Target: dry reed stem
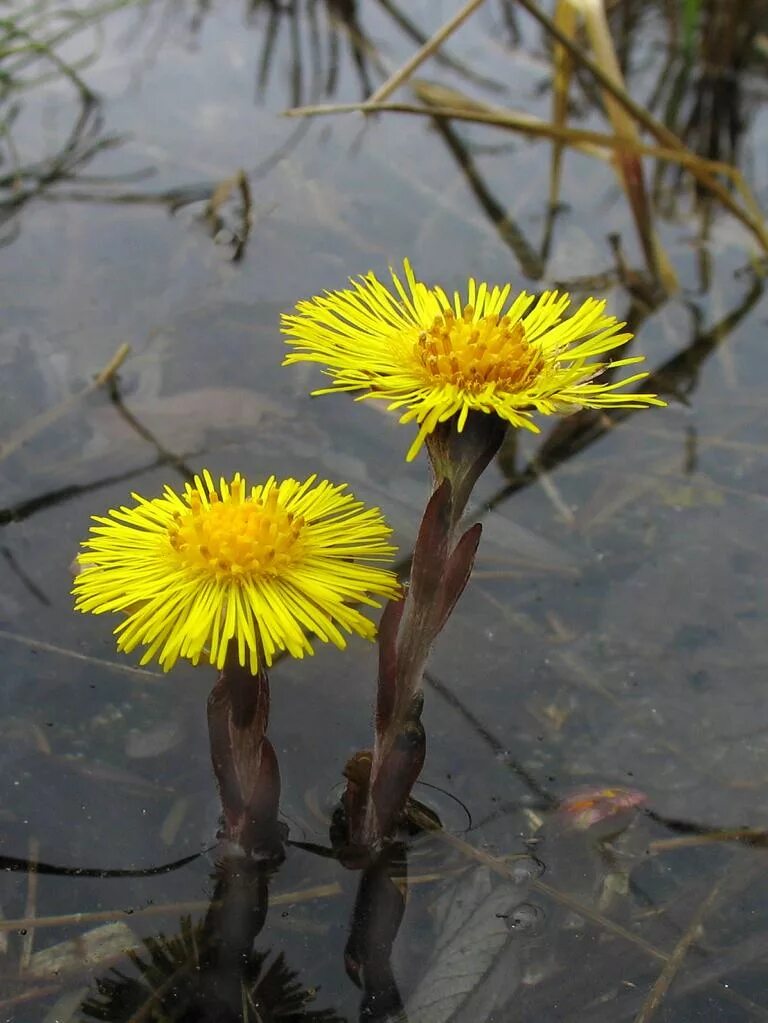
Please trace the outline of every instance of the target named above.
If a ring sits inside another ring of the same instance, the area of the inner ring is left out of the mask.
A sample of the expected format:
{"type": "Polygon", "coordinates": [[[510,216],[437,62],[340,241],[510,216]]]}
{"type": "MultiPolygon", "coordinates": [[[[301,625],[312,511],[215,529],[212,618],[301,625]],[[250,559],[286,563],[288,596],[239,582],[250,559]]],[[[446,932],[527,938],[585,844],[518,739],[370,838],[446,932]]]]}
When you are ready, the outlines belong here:
{"type": "MultiPolygon", "coordinates": [[[[147,917],[192,914],[197,912],[204,913],[210,909],[220,907],[223,902],[216,900],[193,900],[167,904],[155,904],[128,911],[123,908],[36,917],[30,916],[13,919],[0,919],[0,933],[20,930],[31,927],[44,928],[67,927],[123,920],[128,916],[132,919],[147,917]]],[[[344,890],[337,881],[269,896],[269,907],[292,905],[343,895],[344,890]]],[[[462,872],[463,869],[443,871],[410,876],[403,883],[408,887],[434,883],[445,878],[462,872]]]]}
{"type": "Polygon", "coordinates": [[[657,840],[650,843],[647,850],[650,855],[657,855],[664,852],[710,844],[733,843],[763,847],[768,847],[768,831],[763,829],[743,828],[741,829],[720,829],[698,834],[679,836],[674,838],[657,840]]]}
{"type": "MultiPolygon", "coordinates": [[[[677,277],[654,229],[651,205],[648,196],[642,164],[639,155],[620,148],[616,152],[614,167],[629,204],[650,273],[662,282],[666,291],[675,291],[678,285],[677,277]]],[[[624,81],[605,12],[603,0],[559,0],[555,17],[563,9],[569,9],[582,17],[594,55],[603,71],[619,89],[626,91],[624,81]]],[[[617,138],[628,141],[640,141],[636,122],[621,103],[609,92],[603,89],[602,100],[607,116],[617,138]]],[[[567,113],[567,94],[559,99],[555,98],[555,113],[562,117],[558,125],[563,126],[567,113]]],[[[573,39],[576,33],[576,18],[561,19],[560,30],[573,39]]],[[[569,54],[568,67],[573,67],[573,57],[569,54]]],[[[564,54],[563,46],[558,45],[559,53],[564,54]]],[[[562,82],[567,90],[568,81],[562,82]]]]}
{"type": "Polygon", "coordinates": [[[702,902],[685,932],[671,954],[648,995],[640,1011],[635,1018],[634,1023],[648,1023],[661,1004],[671,984],[679,970],[692,944],[698,937],[702,922],[719,895],[722,884],[722,878],[715,883],[706,899],[702,902]]]}
{"type": "Polygon", "coordinates": [[[429,56],[433,54],[446,39],[482,4],[485,0],[469,0],[462,8],[427,40],[425,44],[421,47],[370,96],[366,105],[379,103],[391,95],[429,56]]]}
{"type": "MultiPolygon", "coordinates": [[[[565,48],[556,43],[553,48],[553,102],[552,109],[553,125],[559,128],[566,128],[568,94],[574,66],[573,57],[565,48]]],[[[559,196],[563,149],[565,144],[560,138],[554,141],[550,169],[550,191],[549,198],[550,206],[554,207],[558,203],[559,196]]],[[[577,26],[576,12],[574,6],[567,2],[558,2],[555,7],[554,21],[563,32],[570,37],[575,37],[577,26]]]]}
{"type": "Polygon", "coordinates": [[[592,141],[616,150],[649,155],[679,163],[689,169],[700,185],[710,191],[756,238],[764,250],[768,253],[768,233],[762,213],[739,171],[726,165],[704,159],[692,153],[678,137],[639,104],[593,60],[547,15],[539,9],[533,0],[519,0],[523,7],[544,27],[572,58],[586,68],[604,90],[660,143],[660,147],[644,146],[633,139],[606,136],[599,133],[577,132],[571,133],[551,124],[533,129],[530,123],[515,117],[484,116],[478,113],[471,117],[465,109],[456,112],[427,110],[406,104],[382,104],[380,99],[408,77],[420,62],[414,58],[386,83],[364,103],[301,107],[286,111],[286,116],[312,116],[357,110],[367,113],[389,110],[406,113],[418,113],[507,126],[534,134],[567,140],[592,141]],[[712,175],[719,172],[728,174],[745,201],[746,209],[741,208],[722,183],[712,175]]]}
{"type": "MultiPolygon", "coordinates": [[[[389,112],[444,118],[510,129],[538,138],[557,139],[592,156],[603,156],[596,151],[601,147],[611,150],[621,149],[677,164],[692,170],[697,167],[704,172],[712,174],[719,173],[729,177],[748,205],[758,211],[757,201],[737,168],[725,163],[704,158],[686,149],[677,149],[621,138],[598,131],[558,126],[530,115],[482,105],[473,101],[463,106],[420,106],[412,103],[390,102],[371,105],[367,102],[312,105],[287,109],[282,115],[288,117],[312,117],[354,112],[370,113],[389,112]]],[[[736,215],[743,222],[746,214],[740,210],[736,215]]]]}
{"type": "MultiPolygon", "coordinates": [[[[559,28],[549,16],[539,9],[534,0],[517,0],[521,5],[593,76],[598,83],[665,147],[675,150],[688,150],[682,140],[638,103],[634,101],[628,93],[614,82],[608,74],[559,28]]],[[[756,220],[746,211],[741,209],[721,183],[704,170],[700,164],[690,163],[690,169],[701,185],[709,190],[735,216],[750,230],[760,243],[763,249],[768,253],[768,233],[762,216],[756,220]]]]}
{"type": "Polygon", "coordinates": [[[386,102],[374,105],[364,102],[310,105],[284,110],[283,116],[291,118],[324,116],[354,112],[371,113],[388,112],[444,118],[505,128],[529,134],[537,138],[560,139],[592,156],[598,156],[595,147],[614,149],[626,148],[631,151],[682,164],[701,163],[714,172],[728,173],[735,180],[734,169],[729,165],[705,159],[691,153],[618,138],[601,132],[586,129],[562,128],[531,115],[474,104],[463,106],[424,106],[402,102],[386,102]]]}

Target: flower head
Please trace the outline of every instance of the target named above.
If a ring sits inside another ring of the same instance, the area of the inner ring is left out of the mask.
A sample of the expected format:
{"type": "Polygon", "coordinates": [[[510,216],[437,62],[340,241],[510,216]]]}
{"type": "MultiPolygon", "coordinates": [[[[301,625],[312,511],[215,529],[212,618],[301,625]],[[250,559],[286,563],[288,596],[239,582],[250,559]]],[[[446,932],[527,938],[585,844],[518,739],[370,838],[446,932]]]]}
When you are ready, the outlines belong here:
{"type": "Polygon", "coordinates": [[[127,616],[115,629],[120,650],[128,652],[140,644],[146,647],[141,664],[156,658],[166,671],[182,656],[196,663],[202,657],[222,668],[230,642],[236,645],[241,666],[247,663],[255,674],[264,659],[269,666],[277,652],[286,651],[297,658],[313,652],[306,633],[344,648],[343,630],[373,639],[375,625],[350,604],[379,605],[373,596],[394,597],[401,592],[393,572],[374,563],[390,561],[395,549],[387,542],[391,531],[377,508],[368,509],[342,486],[325,482],[269,479],[264,484],[248,487],[240,473],[216,486],[207,470],[179,495],[167,485],[163,496],[147,500],[134,493],[135,506],[111,510],[106,517],[97,516],[79,558],[83,568],[73,583],[77,609],[87,613],[124,612],[127,616]]]}
{"type": "Polygon", "coordinates": [[[625,815],[627,811],[634,811],[648,802],[648,796],[639,790],[620,787],[609,788],[589,787],[572,793],[562,800],[558,808],[560,816],[566,825],[575,829],[585,831],[605,822],[609,832],[616,826],[621,831],[626,824],[625,815]]]}
{"type": "Polygon", "coordinates": [[[465,298],[456,291],[451,300],[441,287],[429,287],[417,280],[407,259],[404,263],[405,283],[392,271],[394,293],[371,273],[350,282],[353,287],[297,303],[297,313],[283,316],[283,331],[295,350],[286,357],[285,364],[307,361],[322,363],[333,384],[314,393],[364,391],[360,398],[382,398],[391,410],[403,410],[401,422],[415,421],[420,429],[406,457],[411,461],[436,425],[455,416],[461,432],[471,411],[495,414],[512,425],[538,432],[533,413],[571,412],[583,407],[664,405],[656,395],[616,392],[648,375],[643,371],[613,383],[596,380],[606,370],[642,362],[642,356],[595,362],[595,358],[626,343],[632,337],[614,317],[605,314],[605,301],[589,298],[569,317],[563,316],[571,301],[570,295],[547,291],[537,297],[522,292],[509,303],[510,285],[492,287],[469,280],[465,298]]]}

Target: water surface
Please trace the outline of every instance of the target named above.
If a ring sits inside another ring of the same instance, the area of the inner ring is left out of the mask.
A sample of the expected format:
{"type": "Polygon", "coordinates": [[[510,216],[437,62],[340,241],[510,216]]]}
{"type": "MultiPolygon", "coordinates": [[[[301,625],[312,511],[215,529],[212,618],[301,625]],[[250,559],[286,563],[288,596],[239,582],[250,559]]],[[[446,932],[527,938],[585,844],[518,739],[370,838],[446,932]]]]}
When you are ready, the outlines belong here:
{"type": "MultiPolygon", "coordinates": [[[[557,284],[606,295],[612,311],[629,320],[669,407],[607,421],[571,419],[511,443],[477,488],[477,511],[486,527],[475,576],[434,653],[424,711],[430,751],[418,794],[463,846],[420,835],[409,848],[410,895],[391,964],[412,1023],[482,1020],[633,1020],[681,940],[690,944],[656,1020],[766,1020],[764,937],[768,923],[762,848],[726,840],[700,841],[707,831],[767,827],[768,704],[764,697],[766,646],[765,329],[768,313],[752,238],[732,216],[713,206],[705,237],[688,179],[660,181],[658,234],[680,279],[680,291],[656,303],[620,281],[608,235],[617,234],[630,269],[643,267],[626,201],[609,165],[569,152],[551,247],[545,254],[549,145],[484,127],[395,115],[287,119],[280,112],[297,103],[358,100],[416,46],[384,3],[365,0],[345,24],[343,4],[114,4],[57,46],[78,81],[36,60],[19,69],[3,101],[2,281],[0,437],[15,448],[0,459],[0,643],[4,665],[0,725],[0,853],[67,869],[32,879],[24,868],[2,874],[0,909],[9,921],[0,985],[3,1020],[78,1020],[112,965],[136,974],[97,927],[121,925],[138,941],[202,919],[215,888],[216,795],[208,761],[205,710],[211,673],[180,664],[166,677],[118,655],[105,620],[72,614],[70,566],[91,516],[206,466],[220,474],[325,475],[384,508],[406,555],[427,493],[426,465],[403,461],[409,432],[377,407],[306,396],[318,378],[310,367],[283,368],[278,316],[301,298],[410,257],[423,279],[460,287],[468,275],[534,290],[557,284]],[[647,802],[610,846],[572,830],[554,808],[564,796],[583,787],[638,789],[647,802]],[[20,435],[34,419],[86,386],[124,342],[132,348],[119,376],[119,402],[99,388],[46,428],[20,435]],[[99,948],[95,963],[51,964],[44,950],[84,935],[99,948]],[[236,182],[214,220],[207,208],[215,189],[243,172],[251,227],[236,182]],[[148,876],[90,876],[175,863],[193,855],[189,863],[148,876]],[[474,994],[448,995],[462,963],[474,994]]],[[[283,774],[282,814],[291,840],[325,847],[345,760],[369,743],[376,650],[355,640],[343,654],[322,648],[304,662],[282,662],[273,670],[271,730],[283,774]]],[[[257,943],[259,954],[280,955],[328,1019],[357,1020],[362,997],[345,973],[343,954],[360,874],[305,848],[290,847],[270,886],[272,905],[257,943]]],[[[422,76],[484,100],[549,117],[551,67],[541,35],[521,10],[489,1],[446,47],[454,65],[428,62],[422,76]]],[[[695,98],[668,43],[662,6],[623,4],[615,29],[625,34],[633,94],[647,101],[667,64],[683,83],[680,127],[695,98]]],[[[741,160],[759,200],[767,195],[765,63],[753,62],[741,75],[741,160]]],[[[408,18],[428,36],[456,9],[451,2],[408,4],[408,18]]],[[[44,38],[70,24],[55,4],[36,5],[44,38]]],[[[103,1019],[166,1019],[124,1008],[103,1008],[103,1019]]],[[[581,92],[578,123],[605,128],[581,92]]],[[[197,1019],[181,1003],[173,1019],[197,1019]]]]}

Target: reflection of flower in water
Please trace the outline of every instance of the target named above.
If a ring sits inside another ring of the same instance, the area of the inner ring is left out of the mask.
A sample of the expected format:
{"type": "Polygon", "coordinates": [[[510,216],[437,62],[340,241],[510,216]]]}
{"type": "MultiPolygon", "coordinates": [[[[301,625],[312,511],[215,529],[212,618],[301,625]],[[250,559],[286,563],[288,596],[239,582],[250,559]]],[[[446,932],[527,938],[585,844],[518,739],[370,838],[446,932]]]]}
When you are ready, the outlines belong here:
{"type": "Polygon", "coordinates": [[[238,966],[237,986],[234,994],[239,1012],[227,1000],[226,993],[233,994],[232,986],[219,971],[206,966],[207,950],[204,923],[193,924],[185,917],[180,933],[168,938],[161,936],[145,939],[146,955],[129,954],[139,974],[132,977],[118,971],[97,980],[95,993],[88,996],[80,1008],[84,1019],[116,1022],[143,1019],[167,1023],[224,1023],[231,1020],[273,1020],[282,1023],[344,1023],[333,1010],[307,1008],[316,996],[299,983],[296,972],[287,966],[281,952],[268,964],[269,953],[252,952],[238,966]]]}
{"type": "Polygon", "coordinates": [[[377,508],[368,509],[342,486],[310,478],[305,481],[271,479],[250,488],[238,473],[229,483],[221,478],[218,490],[207,470],[179,495],[167,486],[163,497],[147,500],[135,494],[136,506],[112,510],[107,517],[97,517],[79,559],[84,567],[74,582],[77,609],[86,612],[125,612],[128,616],[115,629],[120,650],[129,651],[141,644],[147,647],[141,663],[156,658],[167,671],[181,656],[196,662],[203,656],[222,668],[230,640],[237,643],[240,664],[257,671],[262,654],[268,666],[280,650],[300,658],[313,651],[306,632],[344,648],[343,631],[373,638],[375,625],[351,604],[379,606],[374,597],[396,597],[400,591],[394,573],[374,563],[389,561],[395,549],[387,541],[391,531],[377,508]]]}
{"type": "Polygon", "coordinates": [[[362,397],[387,400],[390,409],[404,410],[401,422],[416,421],[420,430],[407,455],[410,461],[437,424],[456,416],[459,432],[471,411],[493,413],[514,426],[537,431],[533,413],[568,413],[584,407],[664,405],[655,395],[614,392],[648,375],[643,371],[617,382],[603,383],[595,380],[604,370],[642,362],[642,356],[600,362],[593,359],[626,343],[632,337],[614,317],[605,314],[605,302],[590,297],[569,318],[562,318],[571,301],[568,295],[547,291],[537,298],[522,292],[509,303],[510,285],[499,288],[469,280],[465,299],[456,292],[451,300],[441,287],[430,288],[416,279],[409,263],[405,261],[405,285],[393,271],[394,294],[371,273],[351,283],[353,287],[297,303],[297,314],[283,316],[284,332],[295,349],[284,362],[313,361],[323,364],[333,384],[315,393],[364,390],[362,397]]]}

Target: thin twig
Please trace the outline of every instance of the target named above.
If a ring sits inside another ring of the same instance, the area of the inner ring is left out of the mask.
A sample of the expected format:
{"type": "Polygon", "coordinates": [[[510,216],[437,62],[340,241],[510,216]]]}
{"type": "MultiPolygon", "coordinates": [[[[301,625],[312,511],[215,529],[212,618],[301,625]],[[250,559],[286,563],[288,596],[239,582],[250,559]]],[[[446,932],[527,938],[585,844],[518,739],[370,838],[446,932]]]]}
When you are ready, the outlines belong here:
{"type": "Polygon", "coordinates": [[[138,918],[170,915],[174,916],[199,912],[206,912],[209,908],[221,905],[208,900],[196,900],[172,904],[151,905],[132,910],[118,908],[89,912],[52,915],[35,918],[24,917],[13,920],[0,920],[0,932],[18,930],[30,926],[40,929],[44,928],[67,927],[122,920],[129,916],[138,918]]]}
{"type": "Polygon", "coordinates": [[[768,831],[761,829],[745,828],[741,829],[720,829],[698,834],[688,835],[654,841],[648,845],[648,854],[655,855],[667,851],[698,846],[705,844],[733,842],[763,848],[768,847],[768,831]]]}
{"type": "Polygon", "coordinates": [[[38,1000],[60,991],[62,985],[46,985],[25,990],[0,1001],[0,1011],[5,1011],[15,1006],[38,1000]]]}
{"type": "Polygon", "coordinates": [[[36,39],[28,32],[17,25],[14,30],[16,35],[27,40],[27,45],[24,49],[29,52],[46,57],[50,60],[62,75],[68,78],[82,96],[85,101],[91,102],[95,99],[95,95],[89,87],[80,77],[72,66],[63,61],[48,43],[36,39]]]}
{"type": "MultiPolygon", "coordinates": [[[[37,865],[39,857],[39,839],[31,837],[28,844],[28,853],[29,869],[27,873],[27,895],[25,909],[25,917],[33,922],[37,914],[37,902],[38,876],[37,865]]],[[[25,928],[20,954],[19,967],[21,973],[28,968],[31,960],[35,929],[34,923],[25,928]]]]}
{"type": "Polygon", "coordinates": [[[365,105],[379,103],[388,97],[402,84],[407,80],[410,76],[485,0],[468,0],[461,9],[428,39],[426,43],[373,93],[365,105]]]}
{"type": "MultiPolygon", "coordinates": [[[[159,916],[180,916],[219,908],[224,903],[214,900],[192,900],[177,903],[153,904],[132,910],[117,908],[96,911],[54,915],[39,917],[30,916],[14,919],[0,919],[0,933],[22,930],[29,927],[44,928],[69,927],[122,920],[129,916],[136,918],[159,916]]],[[[287,906],[343,895],[343,888],[337,881],[303,889],[299,889],[270,896],[270,907],[287,906]]],[[[449,876],[452,872],[435,872],[410,877],[406,880],[408,887],[425,884],[430,884],[449,876]]]]}
{"type": "Polygon", "coordinates": [[[85,662],[92,665],[130,674],[140,676],[141,680],[164,681],[165,677],[162,673],[149,670],[120,662],[113,662],[109,660],[88,655],[33,637],[22,635],[11,631],[0,629],[0,639],[20,644],[34,650],[41,650],[49,653],[63,656],[85,662]]]}
{"type": "MultiPolygon", "coordinates": [[[[558,139],[577,148],[588,146],[627,151],[679,164],[690,169],[696,166],[710,174],[719,173],[729,177],[741,192],[743,179],[737,169],[721,161],[710,160],[688,150],[655,145],[598,131],[557,125],[527,114],[479,104],[457,106],[447,105],[421,105],[403,102],[386,102],[375,104],[367,102],[328,104],[290,108],[282,113],[287,117],[312,117],[354,112],[372,113],[391,112],[457,120],[511,129],[537,138],[558,139]]],[[[750,205],[757,203],[753,196],[744,194],[745,202],[749,197],[750,205]]]]}
{"type": "Polygon", "coordinates": [[[635,1018],[635,1023],[648,1023],[659,1007],[682,964],[692,943],[697,939],[703,919],[719,895],[722,883],[720,878],[715,884],[692,918],[689,926],[671,954],[648,995],[639,1013],[635,1018]]]}
{"type": "MultiPolygon", "coordinates": [[[[531,887],[590,921],[596,926],[625,940],[646,952],[650,956],[664,962],[668,962],[668,955],[620,924],[614,921],[572,896],[553,887],[540,879],[531,879],[531,887]]],[[[507,880],[516,876],[506,861],[468,843],[460,837],[435,826],[434,822],[425,814],[420,814],[417,809],[411,808],[410,815],[417,824],[460,852],[467,857],[487,867],[493,872],[507,880]]]]}
{"type": "MultiPolygon", "coordinates": [[[[487,77],[449,54],[436,51],[434,55],[435,61],[455,71],[462,76],[473,82],[496,92],[503,92],[507,88],[496,79],[487,77]]],[[[415,42],[421,46],[427,42],[427,37],[411,19],[391,0],[378,0],[379,5],[388,13],[399,27],[415,42]]]]}
{"type": "Polygon", "coordinates": [[[554,808],[558,802],[557,797],[543,786],[538,781],[522,764],[513,758],[503,744],[453,691],[449,686],[430,671],[425,671],[424,676],[425,682],[450,706],[465,720],[499,761],[517,775],[530,791],[546,808],[554,808]]]}
{"type": "Polygon", "coordinates": [[[116,374],[130,352],[130,345],[122,344],[109,362],[86,387],[57,405],[47,410],[26,423],[0,446],[0,462],[59,419],[78,403],[103,386],[116,374]]]}
{"type": "Polygon", "coordinates": [[[362,103],[333,104],[297,107],[284,111],[284,116],[293,117],[319,116],[358,111],[368,114],[388,111],[433,117],[441,117],[505,127],[536,137],[562,140],[567,144],[578,148],[588,144],[603,146],[619,152],[632,152],[679,164],[689,169],[701,185],[713,193],[719,200],[757,239],[764,250],[768,252],[768,236],[759,207],[739,170],[719,161],[708,160],[693,153],[675,136],[667,130],[655,134],[661,145],[654,146],[634,140],[604,133],[560,126],[531,117],[490,108],[420,106],[407,103],[374,103],[372,99],[362,103]],[[746,210],[736,202],[721,182],[714,177],[717,172],[729,177],[744,200],[746,210]]]}

